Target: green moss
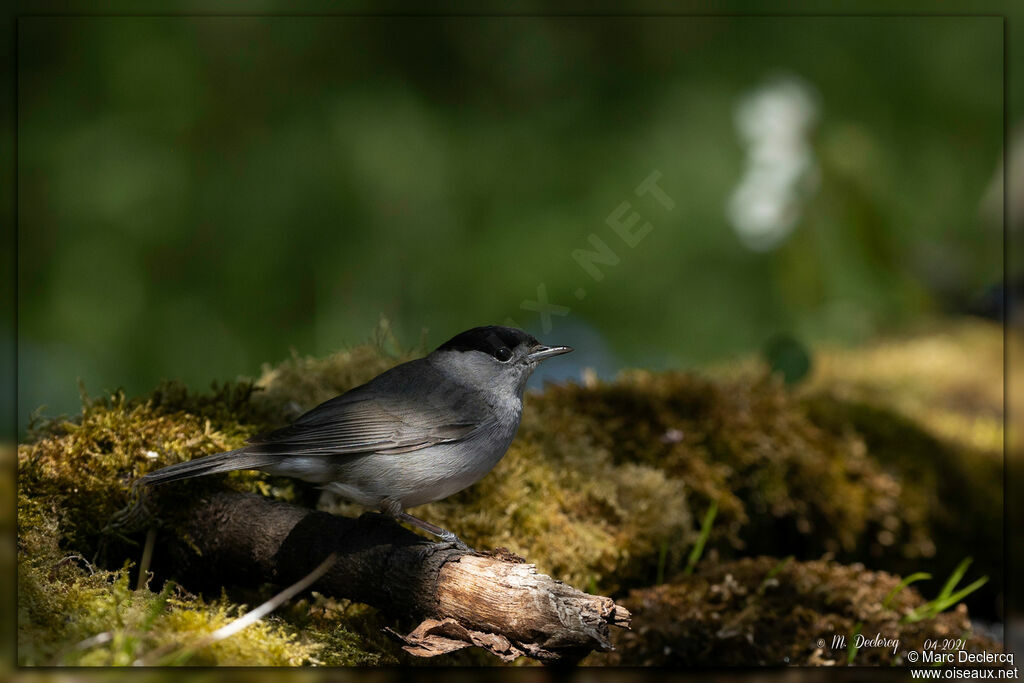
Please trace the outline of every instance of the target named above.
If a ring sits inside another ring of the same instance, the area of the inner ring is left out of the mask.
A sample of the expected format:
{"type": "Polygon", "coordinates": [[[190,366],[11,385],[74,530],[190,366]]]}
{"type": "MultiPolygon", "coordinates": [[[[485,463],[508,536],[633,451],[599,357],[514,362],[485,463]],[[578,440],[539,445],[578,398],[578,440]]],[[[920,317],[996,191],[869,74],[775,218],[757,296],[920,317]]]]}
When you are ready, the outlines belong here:
{"type": "MultiPolygon", "coordinates": [[[[857,438],[839,438],[820,429],[780,383],[768,377],[717,381],[690,374],[629,372],[614,382],[549,387],[542,396],[531,397],[530,409],[537,412],[539,423],[549,427],[522,432],[522,443],[560,441],[566,433],[583,435],[584,440],[573,451],[608,453],[611,471],[653,470],[675,489],[674,499],[686,498],[687,509],[678,517],[685,532],[669,537],[676,554],[687,550],[695,537],[694,513],[701,516],[714,500],[719,509],[711,535],[712,546],[723,552],[760,552],[783,549],[803,556],[825,552],[855,553],[866,545],[866,535],[898,507],[899,485],[868,456],[857,438]]],[[[657,525],[666,500],[664,495],[649,499],[658,502],[650,517],[619,522],[628,537],[652,538],[645,524],[657,525]]],[[[644,544],[630,557],[634,576],[638,561],[646,574],[657,566],[656,544],[644,544]]],[[[544,464],[554,468],[550,447],[544,447],[544,464]]],[[[582,458],[577,464],[585,474],[592,470],[582,458]]],[[[629,571],[618,576],[631,578],[629,571]]]]}
{"type": "MultiPolygon", "coordinates": [[[[1010,329],[1005,338],[1001,326],[968,318],[907,337],[882,341],[861,349],[827,349],[820,351],[814,379],[799,394],[810,419],[835,438],[857,437],[871,457],[899,484],[899,507],[876,534],[864,557],[899,574],[920,569],[922,559],[934,575],[947,575],[964,556],[971,556],[994,578],[990,585],[967,600],[973,609],[993,617],[997,598],[1004,586],[1000,570],[1003,563],[1003,398],[1004,345],[1017,354],[1023,339],[1010,329]]],[[[1021,368],[1009,365],[1011,387],[1024,380],[1021,368]]]]}
{"type": "MultiPolygon", "coordinates": [[[[142,474],[168,464],[240,446],[258,427],[243,423],[247,409],[250,385],[224,385],[208,395],[192,395],[178,384],[168,383],[145,399],[127,399],[122,392],[97,399],[83,398],[83,411],[77,420],[56,420],[34,426],[31,443],[20,447],[18,457],[18,491],[35,500],[45,500],[58,514],[62,539],[66,545],[93,554],[99,549],[102,531],[116,511],[127,505],[131,483],[142,474]]],[[[242,475],[251,481],[254,475],[242,475]]]]}
{"type": "Polygon", "coordinates": [[[885,599],[899,584],[899,576],[867,570],[861,564],[843,565],[833,561],[781,562],[777,558],[759,557],[724,563],[705,563],[695,576],[681,576],[671,584],[632,591],[624,603],[633,615],[632,630],[612,634],[616,651],[607,657],[591,656],[585,663],[637,666],[720,666],[841,665],[848,663],[849,639],[858,631],[865,636],[900,640],[895,654],[892,647],[855,647],[854,665],[908,664],[905,652],[924,649],[924,640],[966,638],[965,650],[998,652],[1001,645],[974,633],[964,605],[929,620],[903,624],[902,617],[925,602],[914,586],[900,591],[884,606],[885,599]],[[832,648],[833,636],[845,636],[848,642],[832,648]]]}
{"type": "MultiPolygon", "coordinates": [[[[845,401],[828,394],[820,394],[807,399],[805,403],[813,420],[836,435],[854,430],[864,442],[867,450],[899,483],[899,509],[893,511],[867,548],[867,554],[874,562],[899,573],[913,572],[926,559],[933,574],[947,574],[964,556],[975,555],[980,564],[992,572],[1002,565],[1003,517],[1002,461],[985,451],[937,437],[920,424],[889,408],[852,401],[845,401]]],[[[996,571],[994,583],[984,591],[970,598],[970,605],[987,610],[993,610],[994,598],[1003,588],[1002,576],[996,571]]]]}
{"type": "Polygon", "coordinates": [[[167,585],[162,593],[131,588],[129,567],[109,571],[96,567],[79,554],[61,548],[58,516],[45,502],[19,494],[18,591],[18,662],[23,665],[129,665],[136,662],[240,665],[375,664],[381,661],[379,653],[367,652],[360,637],[340,624],[301,628],[275,617],[260,622],[230,638],[197,648],[203,636],[244,613],[246,606],[233,604],[225,597],[209,603],[167,585]]]}
{"type": "MultiPolygon", "coordinates": [[[[191,651],[198,639],[246,611],[223,595],[210,603],[182,591],[168,598],[146,588],[131,590],[138,576],[128,561],[142,557],[138,540],[103,532],[113,515],[128,504],[131,483],[142,474],[170,463],[240,446],[248,436],[265,428],[250,400],[252,385],[244,383],[223,385],[206,394],[195,394],[174,383],[162,386],[148,398],[131,400],[119,393],[98,399],[84,397],[82,414],[74,420],[55,420],[34,425],[32,441],[18,449],[18,661],[23,664],[127,665],[139,659],[163,663],[265,665],[326,664],[371,664],[390,661],[389,648],[373,633],[357,633],[343,621],[296,624],[273,616],[230,638],[191,651]]],[[[201,495],[202,491],[225,486],[256,491],[286,499],[293,496],[289,483],[255,473],[238,473],[195,481],[193,485],[162,494],[171,497],[201,495]]]]}
{"type": "MultiPolygon", "coordinates": [[[[825,553],[890,569],[919,570],[924,557],[935,576],[967,554],[976,556],[978,569],[995,580],[971,599],[999,584],[997,558],[983,547],[998,530],[998,469],[989,444],[958,437],[914,416],[924,392],[905,390],[899,400],[873,397],[869,373],[858,373],[855,393],[836,374],[833,392],[816,376],[796,393],[754,367],[733,375],[628,372],[614,381],[554,386],[528,396],[520,434],[502,463],[476,486],[414,512],[455,531],[477,548],[506,547],[536,563],[540,570],[589,591],[618,595],[680,572],[697,537],[699,520],[714,501],[718,510],[697,575],[725,558],[762,553],[808,559],[825,553]]],[[[161,649],[183,661],[181,648],[262,598],[231,591],[208,602],[180,590],[164,599],[149,589],[129,590],[136,581],[130,563],[141,557],[140,537],[103,533],[113,514],[128,504],[130,483],[153,468],[240,446],[248,436],[290,420],[303,411],[418,353],[397,349],[383,326],[374,342],[320,359],[294,357],[265,371],[256,383],[232,383],[198,394],[170,382],[147,397],[132,400],[119,393],[97,399],[85,397],[80,417],[38,423],[18,452],[19,660],[25,663],[120,663],[161,649]],[[107,630],[118,639],[77,650],[75,644],[107,630]]],[[[191,653],[187,663],[375,663],[408,660],[379,634],[384,623],[374,610],[319,598],[294,602],[251,631],[191,653]]],[[[168,488],[161,496],[194,496],[223,485],[294,501],[306,495],[301,484],[240,471],[168,488]]],[[[990,419],[990,394],[966,372],[956,372],[939,383],[962,398],[935,400],[959,420],[990,419]]],[[[323,508],[358,515],[357,506],[323,500],[323,508]]],[[[879,391],[912,379],[891,380],[880,370],[879,391]]],[[[815,359],[816,372],[836,372],[834,364],[815,359]]],[[[873,349],[866,365],[883,368],[873,349]]],[[[980,344],[976,331],[964,339],[980,344]]]]}

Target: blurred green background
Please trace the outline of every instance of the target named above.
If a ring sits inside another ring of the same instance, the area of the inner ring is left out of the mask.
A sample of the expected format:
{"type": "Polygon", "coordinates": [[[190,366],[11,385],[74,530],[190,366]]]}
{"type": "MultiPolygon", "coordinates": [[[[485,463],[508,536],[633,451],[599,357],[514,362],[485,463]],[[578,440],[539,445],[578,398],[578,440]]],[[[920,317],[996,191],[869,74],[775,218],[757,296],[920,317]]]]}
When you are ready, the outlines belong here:
{"type": "Polygon", "coordinates": [[[554,372],[577,375],[584,364],[607,374],[623,366],[688,367],[757,351],[782,333],[809,345],[825,341],[853,343],[910,326],[975,299],[1002,277],[1001,176],[1003,108],[1003,24],[1000,18],[557,18],[221,18],[33,17],[18,21],[18,429],[41,404],[48,415],[77,411],[79,377],[92,394],[120,386],[141,394],[166,377],[197,386],[259,372],[260,364],[298,353],[320,355],[365,340],[384,314],[403,342],[435,344],[470,326],[512,320],[549,341],[579,346],[554,372]],[[730,209],[754,159],[769,190],[786,168],[796,179],[771,244],[746,239],[730,209]],[[783,120],[801,102],[804,125],[767,129],[758,148],[738,128],[742,106],[759,92],[783,120]],[[653,228],[635,247],[626,246],[605,221],[625,200],[653,228]],[[591,234],[604,241],[618,259],[597,282],[572,257],[573,250],[592,249],[591,234]],[[572,309],[546,327],[527,302],[537,300],[540,284],[551,303],[572,309]],[[673,209],[633,190],[655,170],[673,209]]]}

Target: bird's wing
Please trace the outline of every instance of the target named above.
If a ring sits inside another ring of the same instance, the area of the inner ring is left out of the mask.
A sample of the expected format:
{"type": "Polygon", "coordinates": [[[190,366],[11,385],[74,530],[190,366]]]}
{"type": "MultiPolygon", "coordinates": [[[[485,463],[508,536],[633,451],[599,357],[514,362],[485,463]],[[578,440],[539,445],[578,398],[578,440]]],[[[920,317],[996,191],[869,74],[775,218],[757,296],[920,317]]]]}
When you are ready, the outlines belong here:
{"type": "Polygon", "coordinates": [[[415,396],[385,382],[372,382],[322,404],[303,415],[291,425],[252,439],[247,452],[281,455],[320,455],[368,453],[401,453],[413,451],[437,444],[462,440],[487,421],[486,406],[476,401],[456,398],[461,392],[442,389],[424,391],[415,396]]]}

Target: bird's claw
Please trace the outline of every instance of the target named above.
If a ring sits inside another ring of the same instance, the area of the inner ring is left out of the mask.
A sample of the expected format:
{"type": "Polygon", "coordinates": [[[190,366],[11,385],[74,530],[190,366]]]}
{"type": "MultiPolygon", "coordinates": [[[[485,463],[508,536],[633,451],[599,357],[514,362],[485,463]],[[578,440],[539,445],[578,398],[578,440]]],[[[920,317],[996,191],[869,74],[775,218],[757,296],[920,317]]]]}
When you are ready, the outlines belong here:
{"type": "Polygon", "coordinates": [[[441,542],[452,544],[458,549],[467,552],[473,552],[473,550],[466,544],[453,532],[445,530],[439,536],[441,542]]]}

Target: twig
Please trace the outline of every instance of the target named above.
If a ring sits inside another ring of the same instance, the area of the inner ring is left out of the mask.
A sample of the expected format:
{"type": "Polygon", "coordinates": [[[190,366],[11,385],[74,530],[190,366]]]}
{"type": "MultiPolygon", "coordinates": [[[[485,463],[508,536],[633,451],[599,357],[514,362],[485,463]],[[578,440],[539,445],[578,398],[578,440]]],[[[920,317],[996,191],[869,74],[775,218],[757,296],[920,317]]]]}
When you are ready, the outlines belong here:
{"type": "Polygon", "coordinates": [[[287,601],[310,586],[324,574],[334,563],[337,559],[336,553],[332,553],[317,567],[305,577],[290,586],[245,615],[222,627],[207,636],[200,643],[201,647],[227,638],[255,623],[287,601]]]}
{"type": "MultiPolygon", "coordinates": [[[[325,574],[337,560],[337,553],[331,553],[324,561],[308,574],[257,607],[222,627],[184,647],[173,660],[177,662],[186,660],[197,651],[214,643],[230,637],[259,621],[296,595],[305,590],[325,574]]],[[[149,665],[172,649],[167,647],[159,648],[143,658],[136,660],[135,665],[149,665]]]]}

